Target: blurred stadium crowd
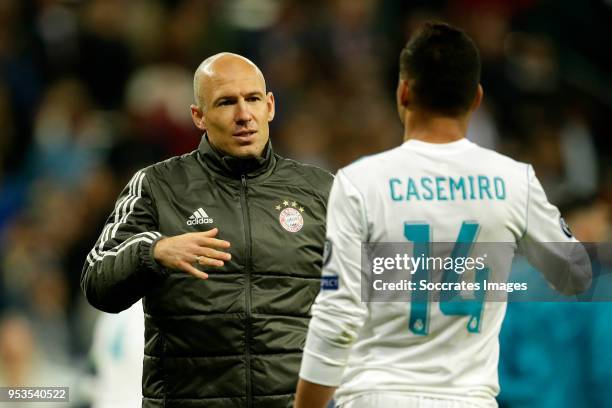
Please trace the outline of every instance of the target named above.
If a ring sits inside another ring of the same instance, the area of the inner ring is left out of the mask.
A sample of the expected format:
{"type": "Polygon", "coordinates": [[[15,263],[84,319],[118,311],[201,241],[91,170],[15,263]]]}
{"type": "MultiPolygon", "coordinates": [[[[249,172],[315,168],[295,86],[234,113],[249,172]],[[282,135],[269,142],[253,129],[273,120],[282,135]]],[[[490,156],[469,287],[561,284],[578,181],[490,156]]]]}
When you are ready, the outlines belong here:
{"type": "MultiPolygon", "coordinates": [[[[362,156],[399,145],[402,134],[394,103],[398,55],[410,33],[425,19],[439,18],[461,26],[473,37],[482,53],[485,102],[476,114],[468,135],[473,141],[533,164],[551,200],[565,209],[578,237],[590,241],[610,241],[610,204],[612,197],[612,150],[608,142],[612,121],[612,62],[606,42],[612,38],[612,1],[462,0],[435,1],[369,0],[131,0],[0,0],[0,385],[76,384],[92,371],[88,358],[96,313],[85,301],[78,286],[82,265],[121,189],[136,170],[154,162],[195,149],[200,137],[190,119],[193,71],[204,58],[219,51],[233,51],[249,57],[261,67],[277,100],[277,114],[270,133],[277,153],[334,170],[362,156]]],[[[539,314],[524,311],[513,320],[511,304],[507,337],[502,336],[502,362],[519,358],[534,367],[556,396],[588,391],[552,383],[559,370],[593,372],[592,362],[612,356],[612,341],[606,332],[585,339],[585,311],[552,312],[550,306],[539,314]],[[556,348],[591,355],[584,368],[554,365],[555,352],[546,363],[542,353],[556,348]],[[520,331],[522,326],[539,333],[536,337],[520,331]],[[555,343],[556,332],[546,327],[557,327],[562,341],[555,343]],[[599,354],[595,354],[594,338],[598,339],[599,354]]],[[[528,378],[530,371],[509,367],[502,377],[502,405],[529,407],[532,389],[511,377],[528,378]]],[[[71,393],[74,404],[87,406],[87,393],[71,393]]],[[[599,380],[612,386],[610,373],[587,381],[586,389],[599,380]]],[[[604,309],[598,316],[604,326],[612,317],[612,309],[604,309]]]]}

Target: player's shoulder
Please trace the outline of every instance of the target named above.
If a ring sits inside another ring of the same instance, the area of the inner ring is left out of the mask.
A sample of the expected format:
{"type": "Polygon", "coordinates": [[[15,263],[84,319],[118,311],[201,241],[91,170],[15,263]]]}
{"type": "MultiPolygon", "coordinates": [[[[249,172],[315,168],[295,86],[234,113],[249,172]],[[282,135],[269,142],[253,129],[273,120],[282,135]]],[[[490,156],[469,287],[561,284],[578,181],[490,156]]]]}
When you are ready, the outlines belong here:
{"type": "Polygon", "coordinates": [[[396,160],[401,159],[401,151],[400,146],[394,148],[370,155],[363,156],[346,166],[341,168],[339,171],[347,175],[358,177],[364,177],[375,174],[379,171],[387,167],[391,163],[395,163],[396,160]]]}
{"type": "Polygon", "coordinates": [[[334,178],[332,173],[315,165],[304,163],[275,154],[277,164],[275,170],[275,175],[281,179],[299,184],[303,183],[320,192],[327,194],[331,188],[334,178]]]}
{"type": "Polygon", "coordinates": [[[526,175],[529,169],[530,165],[527,163],[519,161],[511,157],[491,149],[483,147],[471,142],[478,163],[483,166],[489,166],[508,173],[515,173],[519,175],[526,175]]]}
{"type": "Polygon", "coordinates": [[[197,150],[181,155],[174,156],[150,165],[142,169],[141,172],[145,173],[148,178],[155,179],[164,179],[182,176],[186,174],[193,174],[194,171],[199,165],[197,157],[197,150]]]}
{"type": "Polygon", "coordinates": [[[362,157],[358,159],[346,166],[338,169],[337,177],[343,177],[359,190],[369,190],[368,186],[380,184],[380,176],[388,172],[390,168],[395,168],[396,164],[405,160],[402,154],[400,146],[394,148],[362,157]]]}

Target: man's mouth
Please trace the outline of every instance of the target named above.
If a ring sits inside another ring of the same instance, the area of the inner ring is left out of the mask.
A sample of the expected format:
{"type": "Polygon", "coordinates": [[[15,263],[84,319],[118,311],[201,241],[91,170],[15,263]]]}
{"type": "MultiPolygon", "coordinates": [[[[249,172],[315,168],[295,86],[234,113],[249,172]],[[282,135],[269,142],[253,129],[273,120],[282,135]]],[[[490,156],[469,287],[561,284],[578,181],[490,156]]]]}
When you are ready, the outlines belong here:
{"type": "Polygon", "coordinates": [[[254,130],[244,129],[246,130],[241,130],[233,133],[233,136],[240,137],[247,137],[252,135],[256,133],[258,131],[254,130]]]}

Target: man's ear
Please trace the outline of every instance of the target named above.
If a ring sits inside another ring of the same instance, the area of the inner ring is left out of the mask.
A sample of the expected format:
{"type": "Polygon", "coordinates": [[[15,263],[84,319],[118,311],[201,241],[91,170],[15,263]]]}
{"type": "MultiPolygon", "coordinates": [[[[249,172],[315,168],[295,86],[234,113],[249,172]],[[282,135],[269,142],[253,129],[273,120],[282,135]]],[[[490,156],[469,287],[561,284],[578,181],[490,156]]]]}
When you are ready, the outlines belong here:
{"type": "Polygon", "coordinates": [[[202,109],[197,106],[198,105],[192,104],[190,107],[191,112],[191,116],[194,124],[197,128],[203,131],[206,131],[206,123],[205,116],[202,109]]]}
{"type": "Polygon", "coordinates": [[[266,96],[266,101],[268,109],[268,122],[272,121],[275,115],[275,101],[274,96],[272,92],[268,92],[266,96]]]}
{"type": "Polygon", "coordinates": [[[405,108],[407,108],[411,101],[411,97],[410,88],[407,80],[403,79],[400,79],[398,85],[396,94],[397,102],[398,106],[405,108]]]}
{"type": "Polygon", "coordinates": [[[476,94],[472,103],[472,106],[470,107],[470,111],[474,112],[480,105],[483,99],[484,93],[482,86],[479,84],[477,88],[476,94]]]}

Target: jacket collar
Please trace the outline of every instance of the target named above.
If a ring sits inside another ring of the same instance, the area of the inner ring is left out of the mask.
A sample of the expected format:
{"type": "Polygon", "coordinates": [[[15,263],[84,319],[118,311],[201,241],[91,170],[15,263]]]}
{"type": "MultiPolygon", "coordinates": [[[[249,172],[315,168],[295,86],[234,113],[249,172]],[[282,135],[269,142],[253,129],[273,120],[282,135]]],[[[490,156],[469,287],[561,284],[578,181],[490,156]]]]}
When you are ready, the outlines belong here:
{"type": "Polygon", "coordinates": [[[240,179],[243,175],[250,179],[264,177],[270,174],[276,163],[276,159],[272,149],[270,139],[266,144],[262,156],[253,158],[243,159],[228,155],[213,147],[210,143],[206,134],[204,134],[199,145],[198,149],[200,157],[206,166],[216,173],[223,176],[227,177],[240,179]]]}

